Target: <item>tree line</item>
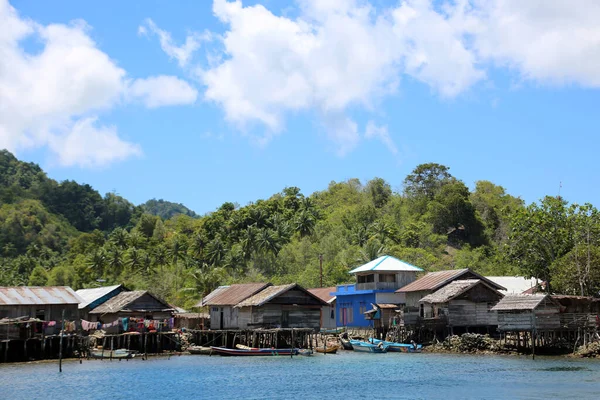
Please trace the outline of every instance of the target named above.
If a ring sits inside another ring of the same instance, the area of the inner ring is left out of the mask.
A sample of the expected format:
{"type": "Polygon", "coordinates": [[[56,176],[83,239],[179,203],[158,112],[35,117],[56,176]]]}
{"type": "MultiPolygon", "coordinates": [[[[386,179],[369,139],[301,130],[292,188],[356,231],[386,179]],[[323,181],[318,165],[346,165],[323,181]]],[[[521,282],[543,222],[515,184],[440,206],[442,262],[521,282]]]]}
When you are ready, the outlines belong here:
{"type": "Polygon", "coordinates": [[[529,205],[489,181],[477,181],[473,190],[451,174],[448,167],[433,163],[418,165],[403,181],[403,189],[395,193],[384,179],[376,178],[364,183],[356,179],[330,183],[327,189],[305,196],[298,187],[288,187],[266,199],[256,201],[243,207],[227,201],[214,211],[200,216],[180,204],[155,199],[137,207],[114,192],[102,196],[90,186],[72,181],[55,182],[35,164],[21,162],[4,150],[0,156],[0,285],[68,285],[77,288],[123,283],[130,288],[147,288],[177,304],[188,306],[219,285],[241,282],[270,281],[276,283],[297,282],[309,288],[319,285],[319,255],[323,256],[324,282],[327,286],[351,281],[349,269],[386,253],[431,271],[452,268],[469,268],[487,275],[517,275],[534,276],[547,283],[546,289],[569,294],[598,295],[600,288],[600,223],[597,210],[591,205],[570,204],[561,198],[548,197],[529,205]]]}

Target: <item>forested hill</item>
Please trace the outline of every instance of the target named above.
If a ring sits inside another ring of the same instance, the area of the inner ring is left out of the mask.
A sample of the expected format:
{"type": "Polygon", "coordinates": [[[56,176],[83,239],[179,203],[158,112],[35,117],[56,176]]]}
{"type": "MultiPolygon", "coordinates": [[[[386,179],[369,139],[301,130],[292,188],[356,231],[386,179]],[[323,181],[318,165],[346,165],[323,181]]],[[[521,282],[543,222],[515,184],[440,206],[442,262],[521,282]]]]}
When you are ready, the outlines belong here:
{"type": "Polygon", "coordinates": [[[0,156],[0,285],[69,285],[76,288],[122,283],[131,288],[147,288],[179,305],[188,306],[218,285],[236,282],[269,281],[276,283],[297,282],[307,287],[316,287],[319,281],[319,253],[324,257],[324,284],[329,285],[350,281],[349,269],[384,254],[390,254],[430,271],[442,269],[468,267],[485,274],[496,275],[519,274],[538,277],[549,282],[551,290],[565,293],[597,295],[600,288],[600,216],[593,206],[570,205],[562,199],[551,196],[526,207],[521,200],[506,193],[503,188],[487,181],[477,181],[473,191],[451,174],[448,167],[434,163],[418,165],[404,180],[402,193],[394,193],[388,183],[378,177],[364,183],[356,179],[332,183],[324,190],[305,196],[298,187],[288,187],[268,198],[243,207],[227,202],[212,213],[199,217],[182,205],[154,200],[138,207],[112,192],[102,196],[90,186],[70,181],[57,182],[51,179],[35,164],[21,162],[6,150],[0,156]]]}

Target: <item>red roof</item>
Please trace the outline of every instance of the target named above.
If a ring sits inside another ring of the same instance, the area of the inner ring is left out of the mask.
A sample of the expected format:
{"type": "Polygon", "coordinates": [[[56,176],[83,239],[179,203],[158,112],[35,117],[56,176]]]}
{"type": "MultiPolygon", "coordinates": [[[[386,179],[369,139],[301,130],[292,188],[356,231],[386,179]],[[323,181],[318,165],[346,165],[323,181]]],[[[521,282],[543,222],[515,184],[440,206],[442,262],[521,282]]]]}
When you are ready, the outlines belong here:
{"type": "Polygon", "coordinates": [[[212,306],[234,306],[271,285],[270,283],[249,283],[247,284],[234,284],[226,288],[218,288],[219,292],[215,296],[208,295],[209,299],[202,304],[212,306]]]}
{"type": "Polygon", "coordinates": [[[322,300],[328,303],[333,299],[336,297],[330,293],[336,292],[336,287],[326,287],[324,288],[316,288],[308,289],[309,292],[318,297],[322,300]]]}

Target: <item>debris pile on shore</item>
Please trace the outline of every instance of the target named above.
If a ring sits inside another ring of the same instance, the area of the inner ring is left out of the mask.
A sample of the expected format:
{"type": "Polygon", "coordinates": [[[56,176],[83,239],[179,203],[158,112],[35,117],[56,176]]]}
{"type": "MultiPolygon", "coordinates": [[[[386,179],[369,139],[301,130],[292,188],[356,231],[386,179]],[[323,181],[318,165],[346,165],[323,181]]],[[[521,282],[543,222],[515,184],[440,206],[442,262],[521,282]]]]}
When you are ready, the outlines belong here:
{"type": "Polygon", "coordinates": [[[575,356],[577,356],[587,358],[593,358],[600,357],[600,342],[592,342],[586,346],[582,346],[578,348],[576,354],[575,352],[575,356]]]}
{"type": "Polygon", "coordinates": [[[492,339],[489,335],[485,335],[472,333],[464,333],[466,334],[449,336],[442,342],[429,347],[427,351],[434,352],[472,353],[506,353],[508,350],[496,340],[492,339]]]}

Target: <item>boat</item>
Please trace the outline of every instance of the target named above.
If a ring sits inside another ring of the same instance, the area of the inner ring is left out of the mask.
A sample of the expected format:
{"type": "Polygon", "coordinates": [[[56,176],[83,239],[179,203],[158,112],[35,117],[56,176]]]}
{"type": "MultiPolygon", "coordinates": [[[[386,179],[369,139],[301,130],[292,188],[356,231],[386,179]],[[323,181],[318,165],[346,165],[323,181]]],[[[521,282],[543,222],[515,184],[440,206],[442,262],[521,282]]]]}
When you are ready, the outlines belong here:
{"type": "Polygon", "coordinates": [[[253,348],[245,345],[239,344],[237,344],[236,347],[237,349],[248,350],[257,350],[260,348],[253,348]]]}
{"type": "Polygon", "coordinates": [[[356,351],[360,352],[381,353],[385,353],[388,351],[387,347],[382,344],[375,344],[351,339],[350,342],[355,352],[356,351]]]}
{"type": "Polygon", "coordinates": [[[200,346],[189,346],[187,349],[188,352],[192,354],[209,355],[210,355],[212,351],[210,347],[200,346]]]}
{"type": "Polygon", "coordinates": [[[321,347],[317,347],[315,348],[316,352],[326,354],[335,354],[339,348],[339,346],[337,345],[331,345],[333,346],[328,346],[325,348],[321,347]]]}
{"type": "Polygon", "coordinates": [[[299,349],[298,352],[299,355],[306,356],[312,356],[314,353],[312,349],[299,349]]]}
{"type": "Polygon", "coordinates": [[[211,346],[212,352],[214,354],[218,354],[222,356],[283,356],[298,355],[300,350],[296,348],[292,349],[259,348],[239,349],[230,349],[228,348],[211,346]]]}
{"type": "Polygon", "coordinates": [[[129,359],[135,356],[135,352],[125,349],[109,350],[97,349],[93,349],[90,353],[91,358],[100,359],[129,359]]]}
{"type": "Polygon", "coordinates": [[[320,331],[321,334],[331,334],[335,335],[343,333],[345,330],[345,328],[326,329],[321,328],[320,331]]]}
{"type": "Polygon", "coordinates": [[[394,342],[384,341],[377,339],[371,338],[370,341],[374,344],[383,344],[383,346],[387,347],[389,352],[395,352],[416,353],[420,353],[422,350],[422,345],[414,343],[412,344],[407,344],[394,342]]]}
{"type": "Polygon", "coordinates": [[[340,340],[341,344],[345,351],[346,350],[353,350],[353,347],[349,340],[347,339],[340,338],[340,340]]]}

